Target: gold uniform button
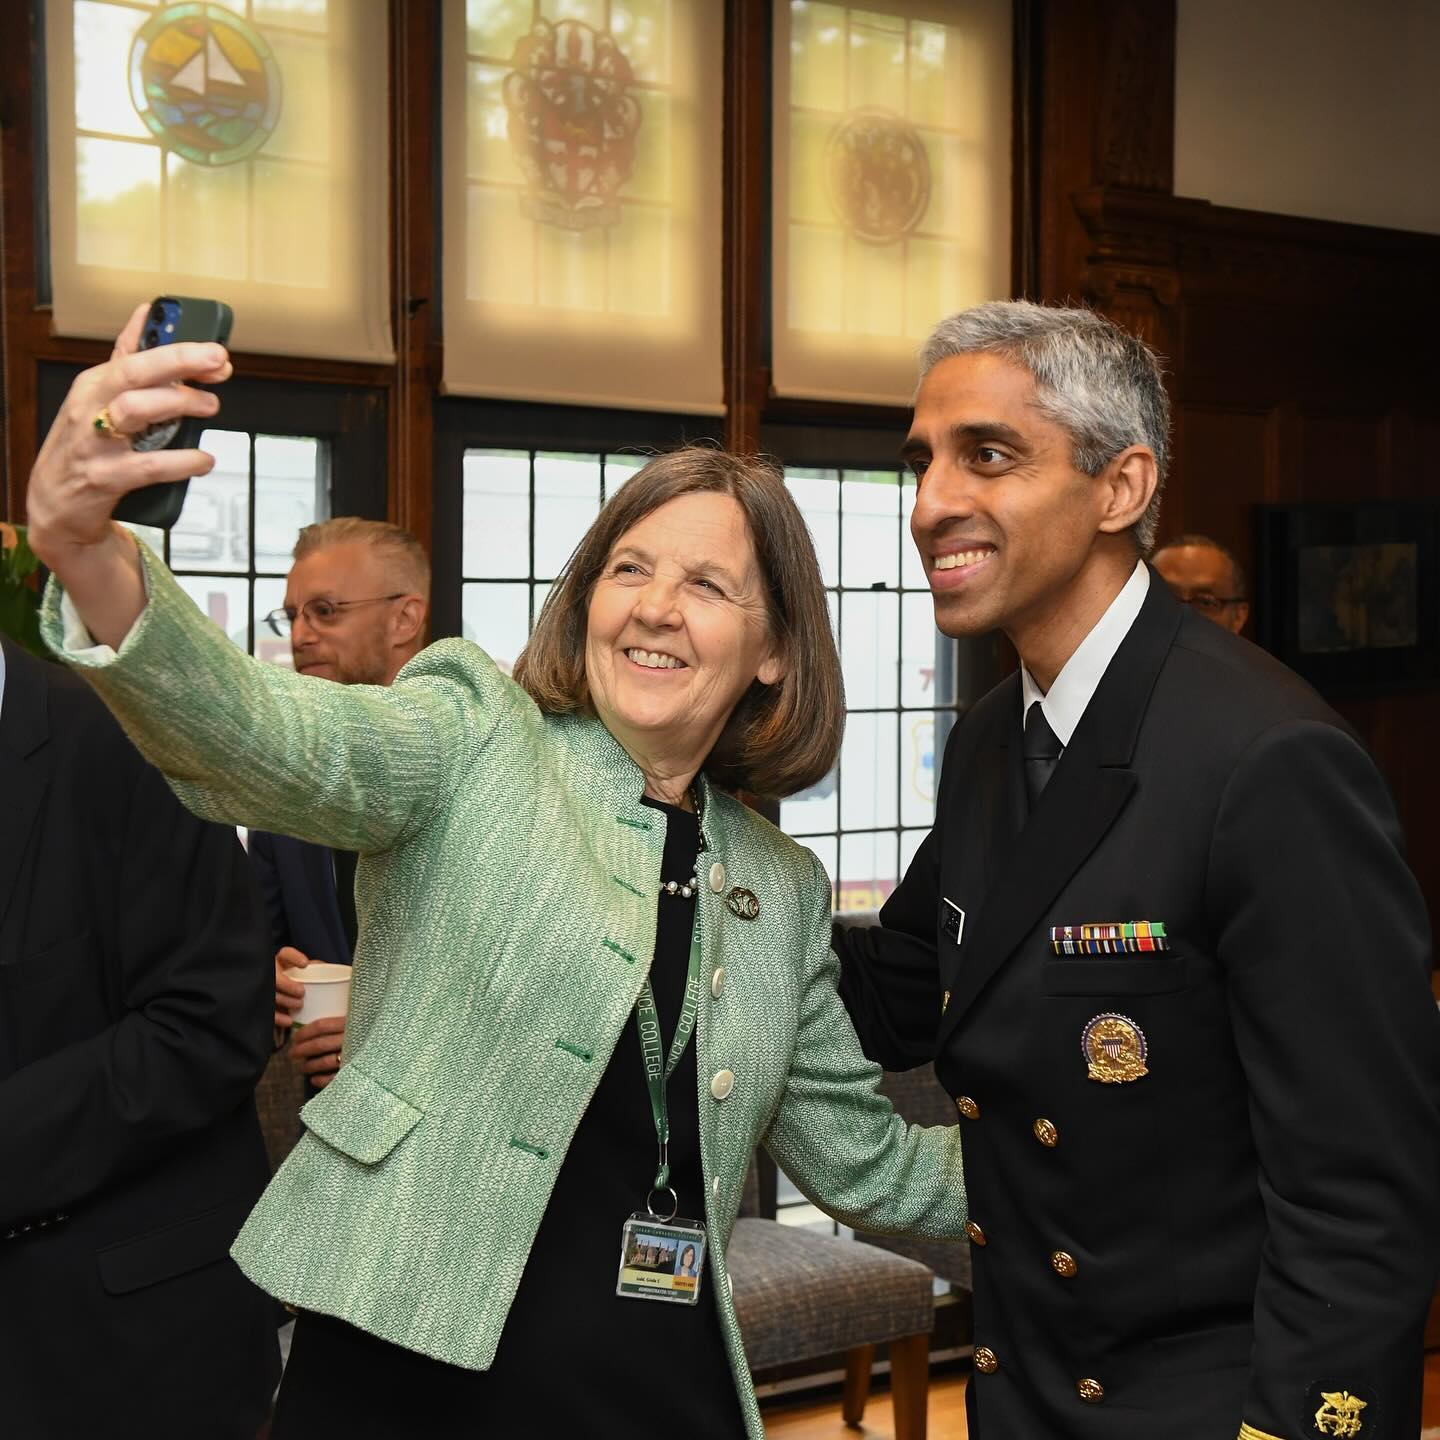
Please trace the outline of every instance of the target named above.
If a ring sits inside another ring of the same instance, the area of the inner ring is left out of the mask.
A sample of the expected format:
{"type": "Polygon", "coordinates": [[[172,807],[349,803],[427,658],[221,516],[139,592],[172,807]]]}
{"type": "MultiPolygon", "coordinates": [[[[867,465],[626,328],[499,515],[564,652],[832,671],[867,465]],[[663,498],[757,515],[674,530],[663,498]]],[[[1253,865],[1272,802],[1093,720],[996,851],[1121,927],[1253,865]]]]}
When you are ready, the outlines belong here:
{"type": "Polygon", "coordinates": [[[973,1221],[967,1221],[964,1228],[967,1235],[973,1244],[982,1247],[987,1244],[987,1239],[981,1227],[973,1221]]]}
{"type": "Polygon", "coordinates": [[[1082,1401],[1089,1403],[1098,1403],[1104,1399],[1105,1392],[1103,1386],[1099,1381],[1092,1378],[1082,1378],[1076,1382],[1077,1393],[1082,1401]]]}
{"type": "Polygon", "coordinates": [[[1044,1118],[1040,1118],[1034,1121],[1033,1130],[1036,1139],[1047,1148],[1054,1148],[1058,1142],[1058,1132],[1053,1122],[1044,1118]]]}
{"type": "Polygon", "coordinates": [[[1072,1278],[1077,1272],[1078,1266],[1073,1256],[1063,1251],[1057,1251],[1052,1253],[1050,1260],[1054,1273],[1063,1278],[1072,1278]]]}
{"type": "Polygon", "coordinates": [[[984,1346],[975,1348],[973,1359],[975,1369],[983,1374],[992,1374],[998,1369],[998,1359],[993,1351],[984,1346]]]}
{"type": "Polygon", "coordinates": [[[965,1119],[974,1120],[979,1119],[980,1109],[976,1101],[968,1096],[961,1096],[957,1098],[956,1103],[959,1112],[965,1119]]]}

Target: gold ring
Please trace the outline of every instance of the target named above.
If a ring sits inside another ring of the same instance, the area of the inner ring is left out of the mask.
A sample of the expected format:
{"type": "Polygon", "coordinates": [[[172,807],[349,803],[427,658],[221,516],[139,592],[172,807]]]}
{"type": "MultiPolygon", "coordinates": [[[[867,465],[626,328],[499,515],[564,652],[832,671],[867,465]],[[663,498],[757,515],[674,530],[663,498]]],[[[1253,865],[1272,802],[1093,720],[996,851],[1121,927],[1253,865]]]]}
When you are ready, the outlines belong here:
{"type": "Polygon", "coordinates": [[[109,438],[114,438],[128,441],[131,437],[128,433],[121,430],[113,424],[107,406],[100,409],[94,418],[93,427],[98,433],[109,438]]]}

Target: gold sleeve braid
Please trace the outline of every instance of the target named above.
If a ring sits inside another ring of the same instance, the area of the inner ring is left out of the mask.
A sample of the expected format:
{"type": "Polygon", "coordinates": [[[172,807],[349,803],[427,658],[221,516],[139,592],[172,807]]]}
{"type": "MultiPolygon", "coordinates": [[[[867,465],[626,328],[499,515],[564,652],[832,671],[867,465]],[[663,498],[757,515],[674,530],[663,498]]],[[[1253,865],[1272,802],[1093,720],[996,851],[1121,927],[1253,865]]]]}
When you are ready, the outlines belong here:
{"type": "Polygon", "coordinates": [[[1237,1440],[1280,1440],[1282,1439],[1242,1421],[1237,1440]]]}

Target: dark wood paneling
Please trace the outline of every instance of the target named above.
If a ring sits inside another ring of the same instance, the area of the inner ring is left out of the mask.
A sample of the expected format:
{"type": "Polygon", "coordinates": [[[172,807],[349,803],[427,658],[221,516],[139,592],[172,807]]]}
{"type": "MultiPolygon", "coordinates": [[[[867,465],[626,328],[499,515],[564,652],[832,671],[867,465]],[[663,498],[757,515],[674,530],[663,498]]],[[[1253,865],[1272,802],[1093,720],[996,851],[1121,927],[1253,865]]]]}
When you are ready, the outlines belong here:
{"type": "MultiPolygon", "coordinates": [[[[1041,175],[1034,222],[1039,299],[1083,298],[1149,339],[1166,357],[1175,416],[1173,464],[1162,519],[1162,535],[1191,529],[1213,534],[1253,562],[1253,509],[1258,503],[1440,497],[1440,359],[1430,340],[1440,323],[1440,237],[1236,210],[1172,195],[1174,0],[1032,0],[1032,108],[1040,123],[1030,139],[1041,175]]],[[[1432,738],[1440,729],[1440,694],[1396,693],[1335,702],[1371,747],[1397,798],[1415,869],[1434,915],[1440,915],[1440,758],[1432,738]]]]}
{"type": "Polygon", "coordinates": [[[767,0],[725,0],[726,76],[724,95],[724,224],[723,291],[725,443],[732,452],[749,453],[759,449],[761,421],[770,389],[768,354],[770,183],[769,119],[771,11],[767,0]]]}
{"type": "MultiPolygon", "coordinates": [[[[433,406],[442,370],[438,312],[439,238],[435,217],[439,76],[439,0],[390,0],[391,92],[391,291],[396,360],[393,372],[389,437],[388,518],[411,531],[427,549],[431,548],[433,519],[433,406]]],[[[448,478],[458,486],[458,474],[448,478]]]]}

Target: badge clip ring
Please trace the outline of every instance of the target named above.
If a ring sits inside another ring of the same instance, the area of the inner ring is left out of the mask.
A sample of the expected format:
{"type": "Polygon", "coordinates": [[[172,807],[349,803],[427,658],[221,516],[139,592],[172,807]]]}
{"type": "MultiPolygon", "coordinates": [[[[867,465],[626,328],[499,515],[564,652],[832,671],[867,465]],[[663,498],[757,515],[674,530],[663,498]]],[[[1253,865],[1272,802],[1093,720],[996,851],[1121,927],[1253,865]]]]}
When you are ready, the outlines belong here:
{"type": "Polygon", "coordinates": [[[652,1189],[647,1193],[646,1202],[646,1209],[648,1214],[657,1221],[666,1222],[673,1220],[678,1212],[678,1196],[674,1188],[666,1186],[663,1191],[671,1197],[672,1207],[669,1213],[663,1215],[653,1207],[652,1202],[656,1190],[652,1189]]]}

